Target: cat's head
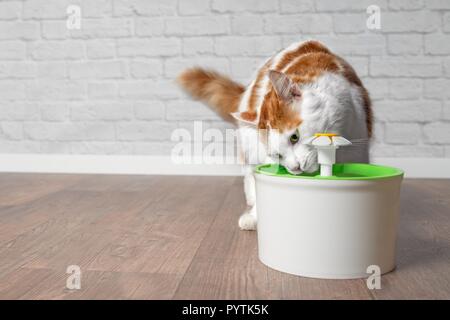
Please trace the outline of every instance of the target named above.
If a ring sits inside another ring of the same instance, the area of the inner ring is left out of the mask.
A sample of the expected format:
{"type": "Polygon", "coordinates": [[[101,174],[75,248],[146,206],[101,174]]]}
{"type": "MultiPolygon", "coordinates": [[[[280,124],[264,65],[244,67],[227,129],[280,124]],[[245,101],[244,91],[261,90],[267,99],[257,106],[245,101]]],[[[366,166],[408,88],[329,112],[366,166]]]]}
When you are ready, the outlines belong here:
{"type": "Polygon", "coordinates": [[[274,161],[281,163],[292,173],[297,174],[303,172],[313,172],[318,169],[317,156],[315,149],[309,146],[302,144],[302,140],[311,136],[316,132],[323,131],[332,120],[332,116],[322,114],[326,108],[327,101],[312,88],[308,88],[286,74],[278,71],[270,70],[268,74],[271,83],[271,87],[264,98],[259,114],[255,111],[238,112],[233,115],[240,123],[260,130],[261,134],[259,136],[266,148],[267,155],[274,161]]]}

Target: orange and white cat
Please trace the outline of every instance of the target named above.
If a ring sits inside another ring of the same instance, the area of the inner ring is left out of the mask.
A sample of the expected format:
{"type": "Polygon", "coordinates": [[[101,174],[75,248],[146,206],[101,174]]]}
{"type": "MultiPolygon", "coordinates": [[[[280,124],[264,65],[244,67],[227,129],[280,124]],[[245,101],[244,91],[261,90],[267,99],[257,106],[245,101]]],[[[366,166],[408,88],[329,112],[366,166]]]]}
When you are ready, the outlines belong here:
{"type": "Polygon", "coordinates": [[[203,101],[221,115],[224,119],[237,122],[243,157],[247,166],[244,181],[245,194],[248,207],[239,220],[240,229],[255,230],[257,218],[255,187],[252,164],[278,161],[292,173],[313,172],[318,169],[317,154],[312,147],[302,144],[302,140],[311,136],[318,132],[330,132],[339,134],[352,141],[363,141],[367,143],[355,143],[353,148],[344,148],[338,151],[337,160],[341,162],[368,162],[368,143],[372,130],[372,115],[370,98],[367,91],[351,66],[344,60],[317,41],[308,41],[293,44],[268,59],[257,72],[252,82],[245,87],[216,72],[199,68],[187,69],[178,78],[178,82],[193,98],[203,101]],[[259,133],[262,129],[265,133],[263,140],[259,133]]]}

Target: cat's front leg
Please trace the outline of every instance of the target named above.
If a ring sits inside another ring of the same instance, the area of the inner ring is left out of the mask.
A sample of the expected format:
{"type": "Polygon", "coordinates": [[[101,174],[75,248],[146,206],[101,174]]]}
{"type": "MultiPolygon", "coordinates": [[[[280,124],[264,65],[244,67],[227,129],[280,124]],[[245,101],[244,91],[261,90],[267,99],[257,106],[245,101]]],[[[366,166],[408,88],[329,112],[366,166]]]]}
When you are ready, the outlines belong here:
{"type": "Polygon", "coordinates": [[[253,174],[253,167],[248,165],[245,169],[244,184],[244,190],[247,204],[247,208],[244,212],[239,219],[239,227],[243,230],[256,230],[257,219],[256,206],[256,195],[255,180],[253,174]]]}

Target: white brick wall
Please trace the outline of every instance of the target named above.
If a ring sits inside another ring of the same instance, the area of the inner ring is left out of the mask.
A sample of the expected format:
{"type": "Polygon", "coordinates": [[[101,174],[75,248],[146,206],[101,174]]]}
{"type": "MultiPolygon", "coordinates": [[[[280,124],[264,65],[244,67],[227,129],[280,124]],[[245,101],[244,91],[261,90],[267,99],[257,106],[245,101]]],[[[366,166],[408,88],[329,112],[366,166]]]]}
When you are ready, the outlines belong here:
{"type": "Polygon", "coordinates": [[[192,129],[193,120],[203,120],[205,128],[216,127],[222,130],[228,127],[215,114],[199,103],[193,102],[177,88],[173,81],[178,72],[189,66],[202,65],[214,68],[242,81],[247,81],[262,60],[293,41],[317,38],[350,61],[363,79],[373,98],[376,124],[372,151],[374,155],[393,157],[450,157],[450,0],[153,0],[1,0],[0,5],[0,153],[145,154],[167,155],[172,145],[170,135],[175,128],[184,127],[192,129]],[[67,5],[79,5],[82,11],[81,30],[68,30],[66,26],[67,5]],[[366,7],[374,4],[381,8],[381,30],[368,30],[366,26],[366,7]]]}

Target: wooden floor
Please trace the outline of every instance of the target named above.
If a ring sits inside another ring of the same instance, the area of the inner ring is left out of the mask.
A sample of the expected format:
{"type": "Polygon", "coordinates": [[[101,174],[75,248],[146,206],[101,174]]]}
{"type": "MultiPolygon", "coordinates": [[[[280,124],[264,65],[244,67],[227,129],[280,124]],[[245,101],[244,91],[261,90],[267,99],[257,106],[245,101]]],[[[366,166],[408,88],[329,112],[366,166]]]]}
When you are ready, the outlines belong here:
{"type": "Polygon", "coordinates": [[[417,298],[450,299],[450,180],[406,180],[403,185],[398,250],[398,266],[395,271],[382,277],[382,290],[368,290],[365,280],[317,280],[293,276],[275,271],[262,265],[257,258],[256,233],[240,231],[237,226],[237,218],[244,208],[244,202],[241,177],[204,177],[6,174],[0,174],[0,299],[321,299],[413,299],[417,298]],[[79,265],[82,272],[80,291],[66,289],[66,268],[70,265],[79,265]]]}

